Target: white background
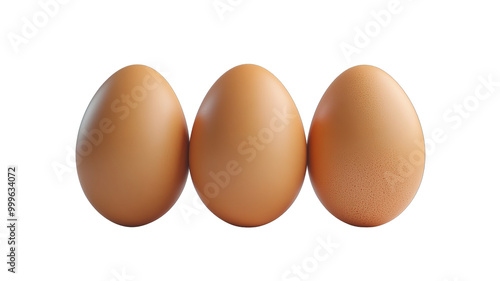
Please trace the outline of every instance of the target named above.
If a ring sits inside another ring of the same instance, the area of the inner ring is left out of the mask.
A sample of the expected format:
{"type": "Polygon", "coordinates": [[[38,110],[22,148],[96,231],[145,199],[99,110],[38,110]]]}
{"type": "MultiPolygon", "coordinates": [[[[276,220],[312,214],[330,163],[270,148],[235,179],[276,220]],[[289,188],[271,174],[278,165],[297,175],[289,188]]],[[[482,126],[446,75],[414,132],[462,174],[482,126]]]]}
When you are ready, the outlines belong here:
{"type": "MultiPolygon", "coordinates": [[[[374,24],[374,14],[387,9],[391,0],[363,1],[308,1],[220,0],[233,6],[220,17],[213,5],[218,1],[72,1],[52,7],[45,23],[40,2],[32,1],[2,1],[0,5],[0,123],[0,168],[15,163],[19,168],[19,274],[14,277],[1,265],[1,280],[82,280],[105,281],[196,280],[439,280],[500,280],[500,176],[500,87],[495,85],[489,97],[479,101],[474,96],[476,88],[481,86],[480,77],[500,81],[499,1],[400,1],[397,10],[383,25],[374,24]],[[198,202],[190,177],[178,202],[166,215],[151,224],[136,228],[121,227],[106,220],[93,209],[83,194],[72,162],[79,123],[90,100],[101,84],[118,69],[137,62],[157,69],[169,82],[181,102],[190,130],[201,101],[213,83],[227,70],[242,63],[253,63],[265,67],[280,79],[295,100],[307,133],[317,104],[329,84],[344,70],[357,64],[372,64],[385,70],[403,87],[417,111],[427,140],[427,160],[423,181],[415,199],[403,214],[388,224],[374,228],[357,228],[337,220],[321,204],[313,192],[308,176],[296,201],[287,212],[274,222],[258,228],[239,228],[221,221],[198,202]],[[329,240],[337,246],[320,262],[313,256],[320,240],[329,240]],[[461,121],[447,122],[442,115],[461,116],[454,112],[465,100],[468,109],[461,121]],[[363,30],[368,27],[370,32],[369,42],[356,42],[357,28],[363,30]],[[345,56],[340,47],[347,43],[359,49],[351,56],[345,56]],[[24,19],[39,26],[23,36],[24,19]],[[290,273],[294,266],[301,267],[302,276],[290,273]],[[435,131],[443,133],[444,137],[432,139],[435,131]],[[53,167],[66,167],[58,174],[53,167]],[[23,42],[12,43],[14,37],[23,42]]],[[[7,230],[3,225],[0,231],[0,254],[5,258],[7,230]]],[[[1,213],[6,215],[6,191],[1,191],[1,213]]]]}

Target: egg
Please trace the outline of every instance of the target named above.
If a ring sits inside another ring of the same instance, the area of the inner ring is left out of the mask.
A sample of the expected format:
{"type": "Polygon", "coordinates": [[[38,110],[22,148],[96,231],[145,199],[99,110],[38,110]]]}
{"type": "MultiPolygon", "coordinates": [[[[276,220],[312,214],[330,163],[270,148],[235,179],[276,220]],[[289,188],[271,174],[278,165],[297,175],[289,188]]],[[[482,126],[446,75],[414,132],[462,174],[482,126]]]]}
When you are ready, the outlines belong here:
{"type": "Polygon", "coordinates": [[[209,210],[222,220],[237,226],[251,227],[267,224],[282,215],[294,201],[300,190],[305,176],[307,157],[307,148],[303,126],[299,113],[291,97],[280,81],[272,74],[261,66],[247,64],[234,67],[221,76],[209,90],[199,109],[192,129],[189,153],[190,169],[192,180],[197,192],[209,210]]]}
{"type": "Polygon", "coordinates": [[[424,139],[419,119],[411,102],[399,84],[383,70],[372,66],[363,65],[350,68],[336,78],[326,91],[318,105],[312,121],[308,138],[308,161],[309,175],[314,189],[319,199],[329,212],[339,219],[351,225],[368,227],[382,225],[392,220],[404,211],[416,194],[422,180],[425,161],[424,139]]]}
{"type": "Polygon", "coordinates": [[[180,196],[186,181],[188,170],[188,132],[184,115],[177,97],[168,83],[158,72],[146,66],[140,65],[132,65],[121,69],[108,78],[94,96],[84,114],[77,137],[76,154],[77,172],[83,191],[90,202],[99,213],[114,223],[125,226],[140,226],[156,220],[168,211],[180,196]]]}

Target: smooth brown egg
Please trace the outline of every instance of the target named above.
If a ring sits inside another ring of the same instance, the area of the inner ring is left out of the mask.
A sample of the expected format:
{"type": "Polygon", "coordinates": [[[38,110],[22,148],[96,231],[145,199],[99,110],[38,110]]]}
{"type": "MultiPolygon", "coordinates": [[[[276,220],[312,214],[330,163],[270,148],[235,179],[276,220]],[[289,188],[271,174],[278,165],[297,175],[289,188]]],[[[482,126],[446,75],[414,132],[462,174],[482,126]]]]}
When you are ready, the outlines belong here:
{"type": "Polygon", "coordinates": [[[350,68],[339,76],[329,87],[319,103],[311,125],[308,142],[309,175],[316,194],[325,207],[335,216],[346,223],[357,226],[376,226],[389,222],[403,212],[413,199],[420,185],[424,171],[425,155],[423,134],[419,120],[413,106],[404,91],[394,79],[382,70],[372,66],[363,65],[350,68]]]}
{"type": "Polygon", "coordinates": [[[240,65],[228,71],[218,79],[207,94],[200,107],[192,130],[189,155],[191,176],[195,187],[205,205],[217,216],[228,223],[239,226],[259,226],[273,221],[285,212],[293,202],[298,194],[305,176],[307,156],[305,134],[298,110],[286,89],[277,78],[264,68],[254,65],[240,65]]]}
{"type": "Polygon", "coordinates": [[[78,133],[76,153],[77,169],[80,182],[86,197],[98,212],[111,221],[124,226],[137,226],[146,224],[159,218],[171,208],[181,193],[187,178],[188,166],[188,132],[186,122],[179,101],[167,81],[153,69],[142,65],[131,65],[116,72],[101,86],[91,101],[85,113],[78,133]]]}

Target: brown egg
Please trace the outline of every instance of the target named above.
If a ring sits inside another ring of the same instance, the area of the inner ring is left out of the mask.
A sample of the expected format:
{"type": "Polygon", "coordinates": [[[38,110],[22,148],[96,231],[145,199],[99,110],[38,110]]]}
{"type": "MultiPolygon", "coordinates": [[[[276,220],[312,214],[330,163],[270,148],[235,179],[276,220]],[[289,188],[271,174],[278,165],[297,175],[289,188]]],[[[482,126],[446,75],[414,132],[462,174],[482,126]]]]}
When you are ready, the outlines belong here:
{"type": "Polygon", "coordinates": [[[142,65],[131,65],[116,72],[101,86],[89,104],[82,121],[78,135],[76,154],[78,176],[85,195],[96,210],[109,220],[124,226],[137,226],[146,224],[159,218],[171,208],[180,195],[186,181],[188,168],[188,132],[184,116],[179,101],[167,81],[153,69],[142,65]]]}
{"type": "Polygon", "coordinates": [[[418,189],[423,175],[425,158],[423,133],[416,112],[404,91],[393,78],[380,69],[372,66],[363,65],[351,68],[340,75],[329,87],[319,103],[311,125],[308,142],[309,156],[309,175],[316,194],[325,207],[335,216],[346,223],[357,226],[377,226],[390,221],[399,215],[410,204],[418,189]]]}
{"type": "Polygon", "coordinates": [[[195,187],[202,200],[213,213],[226,222],[239,226],[259,226],[273,221],[286,211],[293,202],[298,194],[304,179],[306,168],[307,152],[304,129],[296,106],[285,88],[277,78],[264,68],[254,65],[240,65],[230,70],[220,77],[208,92],[197,114],[192,131],[189,156],[191,176],[195,187]]]}

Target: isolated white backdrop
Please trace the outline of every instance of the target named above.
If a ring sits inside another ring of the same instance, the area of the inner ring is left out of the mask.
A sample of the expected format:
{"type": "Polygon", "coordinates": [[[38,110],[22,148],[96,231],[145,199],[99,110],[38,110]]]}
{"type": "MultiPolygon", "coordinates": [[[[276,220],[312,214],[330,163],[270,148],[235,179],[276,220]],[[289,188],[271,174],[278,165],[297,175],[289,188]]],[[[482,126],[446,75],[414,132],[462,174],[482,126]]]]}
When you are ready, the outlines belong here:
{"type": "MultiPolygon", "coordinates": [[[[215,0],[195,1],[31,1],[0,1],[0,71],[1,109],[0,168],[15,163],[19,168],[19,273],[14,277],[2,267],[0,280],[92,280],[96,281],[197,280],[385,280],[433,281],[500,280],[500,203],[500,180],[498,175],[500,154],[500,86],[493,83],[490,96],[478,99],[473,96],[482,78],[500,82],[499,1],[371,1],[215,0]],[[316,197],[307,175],[297,200],[285,214],[270,224],[256,228],[239,228],[221,221],[198,202],[190,177],[177,204],[161,219],[143,227],[125,228],[107,221],[92,208],[81,190],[72,160],[79,123],[90,100],[100,85],[117,70],[127,65],[137,63],[152,66],[169,81],[179,99],[190,128],[205,94],[218,77],[231,68],[244,62],[264,66],[280,79],[295,100],[307,134],[315,108],[328,85],[344,70],[357,64],[371,64],[382,68],[396,79],[407,93],[418,113],[428,145],[426,169],[419,192],[405,212],[390,223],[376,228],[357,228],[343,223],[329,214],[316,197]],[[356,52],[347,57],[342,50],[348,45],[356,52]],[[325,242],[331,246],[318,250],[325,242]],[[54,167],[65,168],[57,174],[54,167]],[[57,4],[43,8],[49,2],[57,4]]],[[[6,255],[7,228],[0,229],[0,252],[6,255]]],[[[6,192],[2,191],[0,208],[6,214],[6,192]]]]}

